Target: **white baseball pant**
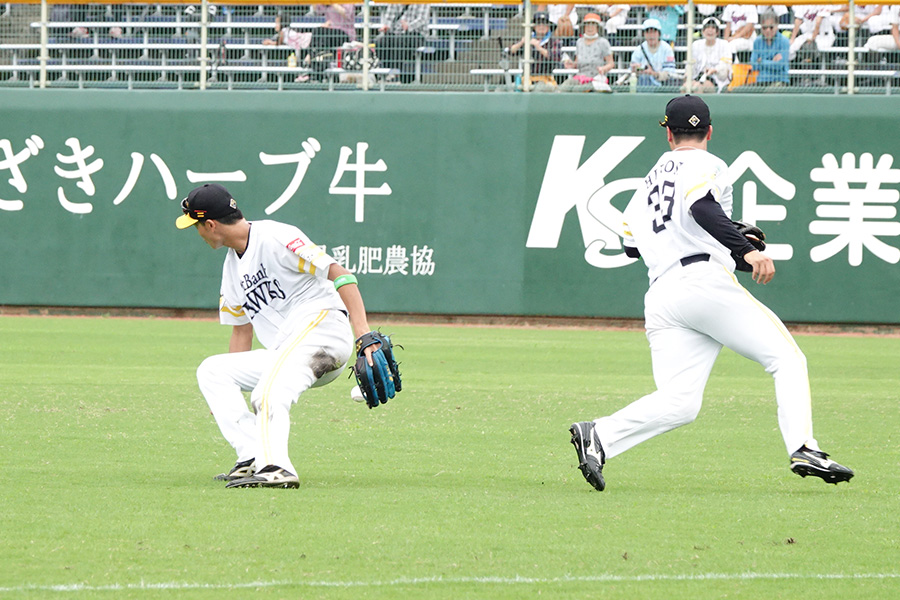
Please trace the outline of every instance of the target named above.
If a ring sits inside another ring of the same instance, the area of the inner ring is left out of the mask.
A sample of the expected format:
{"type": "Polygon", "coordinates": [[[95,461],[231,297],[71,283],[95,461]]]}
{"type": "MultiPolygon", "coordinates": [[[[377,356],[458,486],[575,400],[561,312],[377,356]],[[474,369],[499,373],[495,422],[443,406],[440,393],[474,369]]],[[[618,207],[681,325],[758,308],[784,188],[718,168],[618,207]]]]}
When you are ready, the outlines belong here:
{"type": "Polygon", "coordinates": [[[755,32],[750,38],[736,38],[728,42],[729,50],[734,54],[738,52],[752,51],[756,36],[755,32]]]}
{"type": "Polygon", "coordinates": [[[225,439],[236,450],[238,462],[255,458],[258,469],[268,465],[276,465],[293,473],[297,473],[288,455],[288,441],[290,425],[289,409],[302,393],[311,387],[318,387],[329,383],[342,373],[353,351],[353,334],[347,317],[341,310],[327,310],[306,315],[297,320],[294,333],[276,348],[215,355],[203,361],[196,372],[199,386],[225,439]],[[249,410],[242,391],[251,391],[251,402],[255,415],[249,410]]]}
{"type": "MultiPolygon", "coordinates": [[[[790,60],[794,60],[801,47],[808,41],[813,38],[811,33],[805,33],[797,36],[789,48],[790,60]]],[[[833,33],[829,34],[820,34],[814,38],[816,46],[819,51],[823,51],[829,49],[834,45],[835,37],[833,33]]]]}
{"type": "Polygon", "coordinates": [[[900,49],[897,45],[892,35],[874,35],[869,37],[865,44],[865,48],[869,50],[878,50],[891,51],[900,49]]]}
{"type": "Polygon", "coordinates": [[[722,347],[726,346],[743,356],[761,364],[774,379],[779,427],[789,454],[804,446],[819,449],[812,432],[811,403],[806,358],[778,317],[749,293],[725,267],[711,262],[699,262],[684,267],[676,266],[652,283],[645,297],[646,334],[650,343],[654,378],[658,389],[609,416],[595,420],[596,430],[608,459],[644,441],[693,421],[701,408],[704,389],[715,361],[722,347]]]}

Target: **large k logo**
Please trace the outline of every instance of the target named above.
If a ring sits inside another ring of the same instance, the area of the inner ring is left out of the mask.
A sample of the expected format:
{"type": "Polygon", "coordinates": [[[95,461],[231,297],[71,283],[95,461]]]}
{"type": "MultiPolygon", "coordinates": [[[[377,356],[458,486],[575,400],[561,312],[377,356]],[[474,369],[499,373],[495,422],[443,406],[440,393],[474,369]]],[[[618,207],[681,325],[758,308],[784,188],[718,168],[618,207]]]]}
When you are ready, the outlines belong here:
{"type": "Polygon", "coordinates": [[[612,136],[584,163],[580,164],[585,136],[555,136],[526,244],[528,248],[557,248],[566,215],[575,207],[585,247],[585,260],[594,267],[611,268],[624,266],[635,261],[624,254],[622,245],[623,227],[623,214],[610,201],[622,192],[634,192],[642,182],[641,178],[618,179],[606,186],[605,177],[646,138],[639,136],[612,136]]]}

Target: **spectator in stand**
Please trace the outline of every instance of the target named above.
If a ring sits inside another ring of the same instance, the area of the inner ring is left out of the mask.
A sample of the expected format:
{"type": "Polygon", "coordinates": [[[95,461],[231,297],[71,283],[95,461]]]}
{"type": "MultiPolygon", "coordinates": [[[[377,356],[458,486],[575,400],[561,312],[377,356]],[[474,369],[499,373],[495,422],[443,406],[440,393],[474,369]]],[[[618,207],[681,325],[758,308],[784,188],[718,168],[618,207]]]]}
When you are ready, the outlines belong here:
{"type": "Polygon", "coordinates": [[[790,12],[787,5],[757,5],[756,7],[759,15],[761,16],[764,12],[774,12],[779,24],[788,24],[790,21],[790,12]]]}
{"type": "Polygon", "coordinates": [[[523,48],[527,42],[532,46],[531,53],[532,60],[531,75],[531,82],[535,92],[551,92],[557,90],[557,83],[552,71],[560,66],[560,41],[552,35],[552,28],[548,13],[539,11],[534,13],[532,20],[533,26],[533,31],[530,38],[524,38],[505,50],[512,56],[523,54],[523,48]]]}
{"type": "Polygon", "coordinates": [[[627,21],[630,5],[618,4],[613,5],[609,5],[607,9],[607,19],[605,28],[608,39],[614,39],[618,32],[620,27],[624,26],[627,21]]]}
{"type": "Polygon", "coordinates": [[[713,4],[704,4],[694,4],[695,8],[698,14],[704,17],[714,16],[719,7],[713,4]]]}
{"type": "Polygon", "coordinates": [[[865,49],[873,51],[895,51],[900,50],[900,5],[893,5],[882,10],[882,16],[886,11],[887,15],[885,20],[890,29],[890,34],[885,34],[873,35],[865,42],[865,49]]]}
{"type": "Polygon", "coordinates": [[[698,93],[707,92],[721,92],[730,82],[732,78],[732,53],[728,43],[718,36],[721,25],[716,17],[708,17],[702,22],[701,29],[702,38],[693,42],[692,48],[694,80],[686,91],[698,93]]]}
{"type": "MultiPolygon", "coordinates": [[[[72,5],[53,5],[50,9],[50,23],[56,21],[90,22],[97,21],[99,26],[101,21],[111,22],[124,21],[124,15],[125,9],[124,5],[107,5],[103,6],[95,4],[76,4],[72,5]]],[[[76,25],[68,34],[71,38],[80,39],[86,39],[92,36],[88,26],[82,25],[76,25]]],[[[122,37],[122,28],[117,26],[106,28],[98,28],[99,33],[115,39],[122,37]]],[[[51,35],[56,35],[57,31],[51,27],[51,35]]]]}
{"type": "Polygon", "coordinates": [[[601,18],[597,13],[588,13],[582,20],[582,35],[576,43],[576,56],[574,61],[568,60],[564,62],[564,67],[570,69],[577,68],[579,72],[560,84],[559,92],[568,92],[611,91],[607,78],[607,74],[614,66],[610,44],[606,39],[600,36],[601,18]]]}
{"type": "Polygon", "coordinates": [[[684,8],[680,5],[672,6],[647,6],[647,18],[657,20],[660,25],[660,35],[661,39],[669,44],[674,45],[676,41],[680,19],[684,12],[684,8]]]}
{"type": "Polygon", "coordinates": [[[574,4],[559,4],[555,5],[536,5],[535,12],[546,12],[548,16],[556,37],[564,39],[575,37],[575,28],[578,21],[578,17],[574,4]]]}
{"type": "Polygon", "coordinates": [[[830,5],[799,5],[793,7],[795,17],[794,24],[790,39],[790,60],[794,59],[802,46],[808,42],[815,45],[816,50],[820,51],[833,47],[835,36],[832,23],[830,5]]]}
{"type": "Polygon", "coordinates": [[[352,4],[330,4],[326,5],[314,5],[313,10],[315,14],[324,16],[325,20],[323,28],[329,31],[334,42],[332,47],[339,47],[344,43],[356,40],[355,14],[355,6],[352,4]],[[341,31],[344,35],[336,33],[341,31]]]}
{"type": "Polygon", "coordinates": [[[665,84],[672,84],[676,75],[674,51],[668,43],[660,39],[661,25],[657,19],[650,18],[645,20],[642,25],[643,33],[645,39],[632,54],[631,61],[631,72],[637,74],[639,86],[659,87],[665,84]]]}
{"type": "Polygon", "coordinates": [[[758,22],[758,13],[756,7],[752,5],[727,5],[722,14],[722,20],[725,24],[723,39],[728,43],[733,54],[752,50],[754,41],[757,35],[755,29],[758,22]]]}
{"type": "Polygon", "coordinates": [[[767,11],[760,17],[761,27],[761,35],[755,40],[751,59],[751,67],[758,72],[755,85],[773,88],[789,84],[788,70],[790,50],[788,40],[778,31],[778,16],[772,11],[767,11]]]}
{"type": "MultiPolygon", "coordinates": [[[[312,66],[311,46],[314,33],[306,31],[303,32],[292,29],[286,24],[282,23],[283,15],[277,14],[275,21],[275,29],[276,35],[272,38],[263,39],[262,44],[269,46],[285,45],[293,48],[294,54],[298,64],[302,65],[305,68],[312,66]]],[[[310,79],[309,75],[305,73],[300,73],[295,79],[296,82],[306,82],[310,79]]]]}
{"type": "Polygon", "coordinates": [[[410,72],[403,73],[403,69],[406,64],[414,60],[416,49],[424,44],[428,29],[428,21],[430,5],[426,4],[390,4],[384,14],[380,33],[374,42],[383,64],[387,68],[401,70],[400,81],[406,83],[414,81],[414,74],[410,72]]]}
{"type": "MultiPolygon", "coordinates": [[[[885,5],[855,5],[854,20],[857,26],[857,45],[863,44],[868,37],[884,33],[889,34],[891,27],[891,6],[885,5]]],[[[849,6],[837,8],[843,12],[836,13],[833,6],[832,13],[832,20],[837,37],[845,38],[849,29],[849,23],[850,19],[849,6]]]]}

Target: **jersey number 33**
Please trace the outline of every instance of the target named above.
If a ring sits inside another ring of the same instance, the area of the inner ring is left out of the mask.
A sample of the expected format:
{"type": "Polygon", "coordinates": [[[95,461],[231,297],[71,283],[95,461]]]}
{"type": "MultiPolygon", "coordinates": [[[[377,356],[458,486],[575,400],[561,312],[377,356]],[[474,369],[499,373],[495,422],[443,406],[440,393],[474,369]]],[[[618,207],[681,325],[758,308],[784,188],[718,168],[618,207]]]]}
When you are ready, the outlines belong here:
{"type": "Polygon", "coordinates": [[[675,198],[675,185],[674,181],[664,180],[661,186],[658,181],[651,189],[648,196],[648,206],[652,206],[655,215],[653,222],[653,232],[658,233],[665,230],[667,222],[671,220],[675,198]]]}

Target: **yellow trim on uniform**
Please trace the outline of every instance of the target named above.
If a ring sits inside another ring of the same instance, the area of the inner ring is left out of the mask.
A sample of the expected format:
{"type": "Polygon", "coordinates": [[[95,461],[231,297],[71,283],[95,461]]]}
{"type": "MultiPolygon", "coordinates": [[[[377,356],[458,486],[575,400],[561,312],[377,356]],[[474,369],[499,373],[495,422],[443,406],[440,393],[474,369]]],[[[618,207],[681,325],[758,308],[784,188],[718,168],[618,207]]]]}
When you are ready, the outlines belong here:
{"type": "Polygon", "coordinates": [[[244,311],[242,306],[235,307],[231,307],[223,304],[220,309],[220,312],[224,312],[236,317],[240,317],[245,315],[245,311],[244,311]]]}
{"type": "Polygon", "coordinates": [[[298,258],[298,268],[300,272],[308,273],[311,275],[315,275],[317,269],[315,265],[311,261],[307,261],[302,258],[298,258]]]}
{"type": "Polygon", "coordinates": [[[699,189],[706,185],[711,181],[709,180],[704,180],[704,181],[690,189],[689,191],[684,194],[684,197],[687,198],[694,192],[699,189]]]}
{"type": "MultiPolygon", "coordinates": [[[[725,270],[734,282],[766,316],[776,327],[785,339],[793,348],[796,353],[802,356],[804,354],[790,333],[777,317],[773,318],[774,313],[759,301],[743,286],[739,282],[734,274],[723,266],[725,270]]],[[[809,383],[809,379],[807,376],[806,381],[806,396],[809,400],[811,412],[811,391],[809,383]]],[[[811,430],[806,430],[807,439],[813,439],[813,434],[811,430]]]]}
{"type": "Polygon", "coordinates": [[[328,313],[328,310],[322,310],[315,318],[291,343],[278,357],[273,367],[268,373],[266,385],[264,389],[260,403],[259,415],[262,415],[262,425],[260,433],[263,451],[264,466],[272,464],[271,457],[269,437],[268,400],[274,380],[290,354],[304,339],[315,327],[319,325],[328,313]]]}
{"type": "Polygon", "coordinates": [[[773,312],[760,302],[741,284],[733,273],[723,266],[722,268],[726,271],[732,280],[763,313],[776,327],[782,335],[798,353],[803,353],[791,335],[779,319],[773,317],[773,312]]]}

